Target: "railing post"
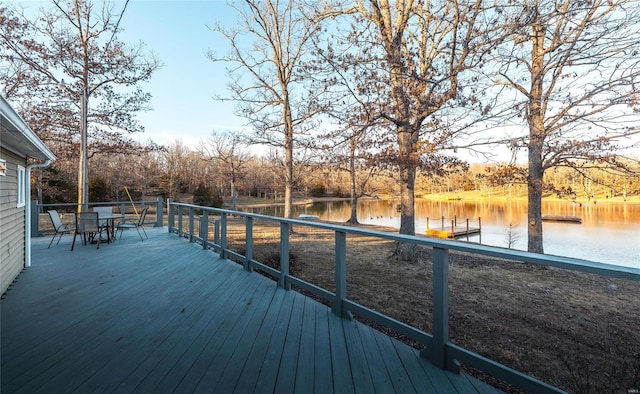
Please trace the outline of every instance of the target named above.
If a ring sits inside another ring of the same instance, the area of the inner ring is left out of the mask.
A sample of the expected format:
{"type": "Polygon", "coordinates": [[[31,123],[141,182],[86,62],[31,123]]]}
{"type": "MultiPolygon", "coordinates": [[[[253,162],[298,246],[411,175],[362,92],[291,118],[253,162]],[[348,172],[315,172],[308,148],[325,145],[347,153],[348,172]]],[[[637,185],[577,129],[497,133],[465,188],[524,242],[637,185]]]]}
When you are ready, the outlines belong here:
{"type": "Polygon", "coordinates": [[[163,225],[163,199],[160,197],[157,198],[156,207],[156,222],[155,227],[162,227],[163,225]]]}
{"type": "Polygon", "coordinates": [[[178,229],[178,233],[180,237],[183,237],[184,234],[183,229],[183,207],[181,206],[177,206],[178,215],[177,216],[178,223],[177,225],[178,229]]]}
{"type": "Polygon", "coordinates": [[[168,220],[168,231],[172,233],[172,229],[175,227],[175,223],[174,210],[173,201],[171,198],[167,199],[168,220]]]}
{"type": "Polygon", "coordinates": [[[436,366],[442,369],[447,369],[455,372],[459,372],[459,368],[447,357],[446,346],[448,342],[448,332],[449,326],[448,322],[449,308],[449,253],[448,249],[438,248],[433,248],[433,255],[433,338],[430,346],[423,350],[422,355],[426,357],[436,366]]]}
{"type": "MultiPolygon", "coordinates": [[[[214,222],[214,245],[220,245],[220,221],[219,219],[215,219],[214,222]]],[[[218,247],[220,246],[216,246],[215,248],[214,246],[214,251],[218,252],[220,251],[215,249],[218,247]]]]}
{"type": "Polygon", "coordinates": [[[208,211],[204,208],[203,213],[203,214],[200,218],[200,234],[199,234],[202,240],[202,243],[203,249],[208,249],[208,211]]]}
{"type": "Polygon", "coordinates": [[[123,202],[121,202],[120,205],[120,214],[122,223],[125,223],[126,213],[126,204],[123,202]]]}
{"type": "Polygon", "coordinates": [[[290,224],[285,222],[281,222],[280,225],[280,277],[278,281],[278,286],[287,290],[290,290],[290,285],[287,280],[287,278],[289,275],[289,240],[290,224]]]}
{"type": "Polygon", "coordinates": [[[221,249],[219,254],[222,259],[226,259],[227,241],[227,214],[223,212],[221,213],[220,226],[221,224],[220,234],[220,241],[221,249]]]}
{"type": "Polygon", "coordinates": [[[189,242],[194,242],[194,231],[195,233],[194,219],[195,215],[194,214],[195,210],[193,207],[189,207],[189,238],[188,236],[189,242]]]}
{"type": "Polygon", "coordinates": [[[31,232],[30,237],[37,237],[41,236],[40,230],[39,227],[39,213],[38,204],[37,200],[31,200],[30,208],[31,212],[31,232]]]}
{"type": "Polygon", "coordinates": [[[246,220],[245,243],[245,254],[244,269],[252,273],[253,268],[250,262],[253,258],[253,218],[247,215],[246,220]]]}
{"type": "Polygon", "coordinates": [[[335,254],[335,272],[336,296],[332,308],[333,313],[341,317],[351,319],[350,313],[344,309],[344,305],[343,301],[347,298],[346,248],[346,232],[342,231],[335,231],[335,246],[334,250],[335,254]]]}

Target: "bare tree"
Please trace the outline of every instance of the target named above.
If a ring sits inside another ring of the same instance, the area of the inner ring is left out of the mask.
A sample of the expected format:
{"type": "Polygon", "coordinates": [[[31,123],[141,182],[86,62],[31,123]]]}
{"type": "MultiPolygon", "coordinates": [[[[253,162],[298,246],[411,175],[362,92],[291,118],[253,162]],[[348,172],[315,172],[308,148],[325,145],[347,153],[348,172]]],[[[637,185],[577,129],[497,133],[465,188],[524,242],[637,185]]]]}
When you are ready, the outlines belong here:
{"type": "Polygon", "coordinates": [[[495,79],[499,85],[511,88],[513,100],[510,104],[516,112],[516,126],[526,122],[528,134],[507,140],[513,150],[522,149],[528,151],[528,171],[526,175],[528,192],[528,251],[543,253],[543,240],[541,214],[541,200],[544,187],[543,176],[547,169],[559,166],[570,167],[584,174],[587,167],[605,164],[623,170],[629,169],[619,155],[634,142],[629,138],[640,132],[637,112],[640,108],[640,96],[638,88],[640,81],[640,5],[636,0],[557,1],[535,0],[530,2],[513,3],[502,10],[512,35],[510,40],[498,51],[500,68],[495,79]]]}
{"type": "Polygon", "coordinates": [[[188,179],[185,175],[183,170],[189,168],[189,157],[192,152],[180,140],[176,140],[160,156],[162,177],[162,186],[166,194],[167,198],[177,199],[178,195],[185,187],[188,179]]]}
{"type": "Polygon", "coordinates": [[[310,40],[318,28],[317,23],[307,17],[294,0],[246,0],[241,2],[229,2],[229,6],[235,9],[239,18],[234,27],[223,27],[219,22],[211,29],[222,35],[230,45],[230,53],[224,57],[210,51],[209,58],[213,61],[221,61],[234,66],[228,67],[230,99],[236,102],[238,115],[246,118],[255,130],[253,141],[284,149],[285,217],[293,217],[294,151],[306,132],[305,125],[315,113],[312,104],[316,98],[302,95],[306,93],[301,87],[300,69],[301,61],[308,53],[310,40]],[[253,45],[246,44],[253,40],[253,45]]]}
{"type": "Polygon", "coordinates": [[[465,118],[473,111],[483,112],[484,108],[470,78],[469,85],[461,83],[467,74],[482,63],[486,49],[492,45],[489,34],[491,23],[482,1],[437,1],[429,2],[413,1],[391,2],[384,0],[356,0],[348,12],[356,11],[353,31],[347,39],[351,46],[340,56],[358,69],[355,80],[360,82],[354,90],[370,113],[368,117],[384,119],[392,130],[396,146],[383,148],[388,165],[394,165],[399,173],[401,216],[400,233],[415,235],[414,188],[418,168],[436,173],[449,165],[457,163],[457,158],[440,155],[441,150],[449,145],[461,128],[453,124],[469,122],[465,118]],[[454,115],[454,107],[464,107],[465,116],[454,115]]]}
{"type": "MultiPolygon", "coordinates": [[[[28,16],[17,8],[0,7],[0,79],[4,85],[4,92],[20,105],[23,115],[41,135],[46,142],[53,140],[53,146],[76,144],[81,139],[88,147],[71,156],[80,157],[79,184],[86,184],[88,159],[98,152],[122,152],[134,150],[139,146],[126,136],[134,132],[140,132],[144,130],[135,118],[135,113],[145,109],[150,97],[137,86],[140,82],[147,81],[159,66],[158,59],[143,52],[143,45],[129,46],[118,40],[119,25],[127,6],[128,0],[118,12],[110,2],[102,2],[98,7],[90,0],[61,1],[52,0],[51,7],[42,9],[35,16],[28,16]],[[75,125],[79,117],[81,121],[80,133],[75,125]]],[[[78,193],[87,194],[86,188],[78,193]]]]}
{"type": "Polygon", "coordinates": [[[237,206],[237,184],[244,176],[245,166],[251,158],[246,146],[244,136],[238,133],[230,131],[224,132],[213,132],[211,137],[206,141],[202,141],[200,150],[202,155],[210,160],[217,161],[221,163],[230,184],[230,193],[232,201],[232,210],[236,210],[237,206]]]}

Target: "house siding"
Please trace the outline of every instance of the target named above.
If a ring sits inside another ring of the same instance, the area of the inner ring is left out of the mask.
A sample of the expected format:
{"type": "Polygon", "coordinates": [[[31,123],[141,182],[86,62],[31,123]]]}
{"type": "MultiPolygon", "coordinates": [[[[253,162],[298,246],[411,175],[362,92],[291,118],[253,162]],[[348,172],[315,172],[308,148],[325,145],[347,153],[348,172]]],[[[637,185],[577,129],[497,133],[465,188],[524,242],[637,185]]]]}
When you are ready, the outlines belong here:
{"type": "Polygon", "coordinates": [[[25,207],[17,208],[17,171],[18,165],[26,167],[26,159],[18,156],[4,149],[0,149],[0,158],[6,160],[7,164],[7,171],[6,176],[0,176],[0,294],[4,294],[9,286],[24,267],[25,257],[25,241],[24,237],[25,221],[25,207]]]}

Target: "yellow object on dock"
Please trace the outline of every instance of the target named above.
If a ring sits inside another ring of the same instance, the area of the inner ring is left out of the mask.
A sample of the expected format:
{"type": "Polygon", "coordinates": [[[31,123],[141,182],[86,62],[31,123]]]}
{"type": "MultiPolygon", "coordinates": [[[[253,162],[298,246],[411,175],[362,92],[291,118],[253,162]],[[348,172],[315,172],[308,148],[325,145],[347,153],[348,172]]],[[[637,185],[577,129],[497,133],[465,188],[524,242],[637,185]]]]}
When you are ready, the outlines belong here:
{"type": "Polygon", "coordinates": [[[456,216],[451,221],[451,225],[445,226],[445,219],[443,216],[440,220],[440,228],[432,228],[429,222],[430,218],[427,218],[427,222],[426,235],[428,236],[446,239],[455,239],[477,235],[481,235],[481,218],[477,219],[478,227],[470,227],[470,220],[467,218],[464,225],[459,225],[456,216]]]}

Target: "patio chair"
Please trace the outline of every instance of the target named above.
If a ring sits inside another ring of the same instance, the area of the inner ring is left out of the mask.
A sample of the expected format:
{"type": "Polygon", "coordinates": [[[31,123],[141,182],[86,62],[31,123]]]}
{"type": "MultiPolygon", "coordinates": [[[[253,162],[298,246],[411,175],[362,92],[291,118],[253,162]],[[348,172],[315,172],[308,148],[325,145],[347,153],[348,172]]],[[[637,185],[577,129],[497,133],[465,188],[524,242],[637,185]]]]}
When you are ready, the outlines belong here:
{"type": "MultiPolygon", "coordinates": [[[[93,212],[98,212],[98,214],[99,218],[102,217],[110,217],[113,215],[113,211],[112,207],[93,207],[93,212]]],[[[107,220],[103,219],[99,219],[99,222],[100,227],[104,227],[108,225],[107,220]]]]}
{"type": "Polygon", "coordinates": [[[76,214],[76,231],[75,231],[71,249],[73,251],[77,234],[78,235],[82,235],[83,245],[96,239],[97,245],[97,249],[99,249],[102,233],[102,227],[99,226],[98,212],[80,212],[76,214]]]}
{"type": "Polygon", "coordinates": [[[66,227],[62,222],[62,220],[59,214],[56,210],[48,210],[47,212],[49,215],[55,232],[52,238],[48,247],[49,249],[55,237],[60,234],[57,244],[58,245],[63,234],[69,232],[75,231],[75,227],[66,227]]]}
{"type": "Polygon", "coordinates": [[[99,220],[99,225],[103,231],[106,231],[107,237],[107,241],[110,242],[114,241],[115,237],[115,233],[113,211],[113,207],[109,206],[103,207],[93,207],[93,212],[98,212],[99,220]]]}
{"type": "Polygon", "coordinates": [[[121,223],[117,226],[116,235],[118,230],[120,230],[120,238],[121,240],[123,229],[131,229],[135,228],[137,230],[142,242],[144,240],[140,231],[141,227],[144,233],[146,238],[148,238],[143,226],[147,211],[148,211],[149,207],[145,207],[142,211],[138,219],[137,223],[121,223]]]}

